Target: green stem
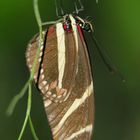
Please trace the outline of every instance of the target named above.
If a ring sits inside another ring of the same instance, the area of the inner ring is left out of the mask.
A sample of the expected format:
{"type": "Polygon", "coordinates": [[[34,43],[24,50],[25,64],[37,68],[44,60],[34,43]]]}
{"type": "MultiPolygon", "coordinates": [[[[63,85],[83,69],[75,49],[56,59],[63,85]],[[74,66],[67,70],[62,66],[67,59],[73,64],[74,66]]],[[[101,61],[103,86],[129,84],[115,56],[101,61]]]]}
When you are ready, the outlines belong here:
{"type": "Polygon", "coordinates": [[[31,109],[31,102],[32,94],[31,87],[31,83],[29,83],[28,97],[27,107],[25,120],[24,121],[20,134],[18,138],[18,140],[21,140],[22,137],[26,127],[29,117],[31,109]]]}
{"type": "Polygon", "coordinates": [[[35,57],[32,69],[30,77],[32,80],[35,72],[36,66],[40,51],[40,47],[44,45],[44,41],[43,43],[44,38],[42,26],[42,23],[39,11],[38,4],[38,0],[33,0],[34,13],[35,13],[36,20],[38,24],[39,30],[39,38],[40,36],[39,41],[38,47],[39,46],[37,50],[36,57],[35,57]]]}
{"type": "Polygon", "coordinates": [[[33,0],[33,3],[34,11],[37,23],[40,29],[43,27],[41,26],[42,24],[41,17],[39,11],[38,4],[38,0],[33,0]]]}
{"type": "Polygon", "coordinates": [[[6,113],[9,117],[13,112],[15,108],[15,107],[18,102],[25,94],[30,82],[34,79],[33,78],[36,68],[37,61],[39,56],[40,50],[39,48],[43,45],[43,39],[42,24],[41,18],[40,16],[38,6],[38,0],[34,0],[33,3],[34,1],[34,10],[36,19],[39,27],[40,37],[39,42],[39,46],[37,50],[36,56],[33,63],[32,70],[30,74],[30,78],[28,80],[25,84],[21,91],[14,97],[9,105],[7,110],[6,113]]]}
{"type": "Polygon", "coordinates": [[[28,80],[25,84],[21,91],[20,90],[19,94],[14,97],[9,105],[8,109],[7,110],[7,115],[11,115],[12,114],[15,107],[17,103],[25,94],[28,87],[29,87],[28,94],[28,98],[26,114],[22,128],[20,134],[18,138],[18,140],[21,140],[22,137],[24,132],[27,125],[28,119],[29,119],[30,126],[33,136],[35,140],[39,140],[37,136],[36,135],[32,122],[30,117],[31,107],[31,102],[32,90],[31,88],[32,82],[36,68],[37,61],[39,56],[40,51],[40,47],[44,45],[43,43],[44,38],[42,26],[42,23],[39,11],[38,4],[38,0],[33,0],[33,3],[35,15],[38,25],[39,29],[39,35],[40,39],[39,37],[38,47],[35,58],[33,64],[29,79],[28,80]]]}
{"type": "MultiPolygon", "coordinates": [[[[37,50],[37,52],[34,60],[33,65],[30,76],[31,81],[32,80],[36,69],[36,65],[38,60],[39,55],[41,46],[45,45],[44,44],[43,40],[44,40],[43,30],[42,27],[42,23],[39,11],[38,4],[38,0],[33,0],[34,11],[37,23],[38,23],[39,31],[39,38],[40,36],[39,41],[38,47],[39,46],[37,50]]],[[[30,115],[30,113],[28,117],[29,121],[29,122],[32,134],[35,140],[39,140],[39,138],[37,136],[34,128],[33,125],[30,115]]],[[[21,134],[22,137],[22,133],[23,133],[25,128],[24,125],[25,127],[27,123],[27,119],[25,117],[25,121],[23,125],[23,131],[20,132],[22,132],[21,134]]],[[[18,140],[20,140],[19,138],[18,140]]]]}
{"type": "MultiPolygon", "coordinates": [[[[43,41],[43,34],[42,31],[44,30],[42,29],[42,20],[41,20],[41,16],[40,16],[39,7],[38,7],[38,0],[33,0],[34,13],[35,13],[36,20],[39,28],[39,34],[40,34],[40,43],[43,41]]],[[[41,47],[40,45],[39,47],[41,47]]],[[[41,44],[40,44],[41,45],[41,44]]]]}
{"type": "Polygon", "coordinates": [[[29,123],[32,134],[35,140],[39,140],[39,139],[36,134],[33,124],[31,118],[30,114],[29,116],[29,123]]]}
{"type": "Polygon", "coordinates": [[[19,93],[20,94],[18,94],[14,97],[9,105],[7,110],[6,113],[9,117],[13,112],[15,107],[18,102],[25,94],[30,82],[30,78],[25,84],[24,86],[19,93]]]}

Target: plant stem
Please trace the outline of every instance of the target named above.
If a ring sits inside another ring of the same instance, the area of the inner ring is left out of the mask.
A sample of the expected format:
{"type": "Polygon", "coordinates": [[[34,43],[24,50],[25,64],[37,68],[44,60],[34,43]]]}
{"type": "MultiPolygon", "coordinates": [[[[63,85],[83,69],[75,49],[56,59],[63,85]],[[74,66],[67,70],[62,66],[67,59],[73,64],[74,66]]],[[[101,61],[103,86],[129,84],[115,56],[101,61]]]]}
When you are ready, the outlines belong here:
{"type": "Polygon", "coordinates": [[[30,77],[32,80],[35,72],[36,66],[40,51],[41,46],[45,45],[44,44],[43,40],[44,36],[43,34],[42,23],[39,11],[38,4],[38,0],[33,0],[33,3],[34,11],[36,19],[39,29],[39,40],[38,47],[35,59],[34,60],[32,69],[30,77]]]}
{"type": "Polygon", "coordinates": [[[18,138],[18,140],[21,140],[22,137],[26,127],[29,117],[31,109],[31,102],[32,96],[31,85],[31,81],[29,84],[28,97],[27,107],[25,120],[24,121],[20,134],[18,138]]]}
{"type": "Polygon", "coordinates": [[[29,117],[29,123],[32,134],[35,140],[39,140],[39,138],[37,136],[34,128],[33,125],[30,114],[29,117]]]}
{"type": "Polygon", "coordinates": [[[11,115],[12,114],[15,107],[17,103],[25,94],[27,89],[28,89],[28,98],[27,105],[26,114],[22,128],[18,138],[18,140],[21,140],[22,137],[24,132],[27,125],[28,120],[29,120],[30,126],[33,136],[35,140],[39,140],[37,136],[36,135],[35,130],[32,123],[30,115],[31,110],[32,90],[31,85],[32,87],[32,81],[35,73],[37,62],[39,55],[40,51],[40,47],[44,45],[44,38],[42,26],[42,23],[39,11],[38,4],[38,0],[33,0],[33,3],[35,15],[39,29],[39,35],[40,39],[39,37],[38,47],[35,58],[33,63],[32,68],[29,79],[28,80],[25,84],[21,91],[20,90],[19,94],[14,97],[9,105],[8,109],[7,110],[7,115],[11,115]]]}
{"type": "Polygon", "coordinates": [[[18,102],[24,95],[29,85],[30,81],[30,78],[25,84],[19,93],[20,94],[18,94],[14,97],[9,105],[7,110],[6,113],[8,116],[12,115],[13,112],[15,107],[18,102]]]}

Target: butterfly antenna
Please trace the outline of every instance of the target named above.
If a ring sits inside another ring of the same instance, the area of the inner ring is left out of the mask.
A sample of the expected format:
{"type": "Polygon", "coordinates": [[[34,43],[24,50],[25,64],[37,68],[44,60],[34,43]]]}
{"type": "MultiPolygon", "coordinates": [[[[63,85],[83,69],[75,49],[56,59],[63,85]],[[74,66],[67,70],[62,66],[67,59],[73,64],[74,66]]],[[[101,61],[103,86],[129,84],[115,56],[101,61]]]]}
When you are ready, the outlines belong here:
{"type": "Polygon", "coordinates": [[[75,13],[78,14],[79,12],[76,2],[74,3],[75,9],[75,13]]]}
{"type": "Polygon", "coordinates": [[[58,7],[57,8],[58,4],[57,6],[57,0],[55,0],[55,4],[56,14],[57,18],[59,18],[58,7]]]}
{"type": "Polygon", "coordinates": [[[91,35],[92,40],[94,43],[99,53],[101,58],[102,58],[102,60],[108,69],[110,73],[115,74],[115,73],[120,77],[123,82],[125,82],[125,80],[122,74],[120,73],[115,65],[108,63],[110,62],[110,58],[107,56],[105,52],[104,53],[100,46],[98,42],[92,32],[91,35]]]}
{"type": "Polygon", "coordinates": [[[81,1],[82,0],[78,0],[78,2],[80,6],[80,7],[79,9],[75,0],[74,4],[75,10],[73,13],[79,14],[78,13],[84,10],[84,7],[81,1]]]}
{"type": "Polygon", "coordinates": [[[60,6],[61,12],[61,16],[64,16],[65,14],[64,10],[63,9],[63,5],[62,0],[60,0],[60,6]]]}
{"type": "Polygon", "coordinates": [[[84,9],[84,7],[81,1],[82,0],[78,0],[79,4],[80,4],[80,8],[79,11],[83,11],[84,9]]]}

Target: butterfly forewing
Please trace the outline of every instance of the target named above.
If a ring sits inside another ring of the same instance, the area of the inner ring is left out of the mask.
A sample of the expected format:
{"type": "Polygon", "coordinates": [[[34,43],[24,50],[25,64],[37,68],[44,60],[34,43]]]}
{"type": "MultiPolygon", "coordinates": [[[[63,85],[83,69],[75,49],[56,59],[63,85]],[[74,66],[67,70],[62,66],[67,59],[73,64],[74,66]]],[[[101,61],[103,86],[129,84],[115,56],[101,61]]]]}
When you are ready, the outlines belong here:
{"type": "MultiPolygon", "coordinates": [[[[46,39],[43,51],[41,57],[41,61],[38,61],[36,69],[35,77],[35,81],[39,89],[43,96],[44,105],[48,120],[50,125],[54,140],[90,140],[93,128],[93,122],[94,118],[93,116],[94,112],[93,97],[93,85],[90,64],[86,46],[80,26],[77,26],[74,17],[70,15],[70,17],[72,28],[72,32],[66,32],[63,27],[63,23],[61,22],[49,27],[46,33],[46,39]]],[[[26,56],[30,51],[30,55],[28,55],[27,60],[30,59],[27,63],[28,67],[33,64],[33,60],[35,57],[37,48],[37,36],[34,40],[36,41],[30,43],[30,47],[31,49],[27,49],[26,56]]]]}

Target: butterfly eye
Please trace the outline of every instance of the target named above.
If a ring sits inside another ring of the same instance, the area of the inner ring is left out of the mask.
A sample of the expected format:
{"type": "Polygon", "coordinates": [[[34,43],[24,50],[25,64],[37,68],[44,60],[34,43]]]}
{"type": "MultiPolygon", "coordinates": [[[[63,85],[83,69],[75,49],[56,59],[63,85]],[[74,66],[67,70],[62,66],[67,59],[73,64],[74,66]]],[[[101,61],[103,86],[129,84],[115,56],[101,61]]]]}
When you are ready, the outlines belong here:
{"type": "Polygon", "coordinates": [[[79,24],[81,28],[82,26],[83,28],[83,24],[82,23],[79,24]]]}

